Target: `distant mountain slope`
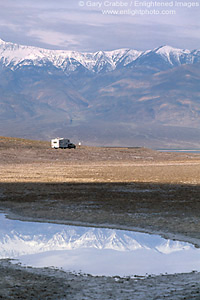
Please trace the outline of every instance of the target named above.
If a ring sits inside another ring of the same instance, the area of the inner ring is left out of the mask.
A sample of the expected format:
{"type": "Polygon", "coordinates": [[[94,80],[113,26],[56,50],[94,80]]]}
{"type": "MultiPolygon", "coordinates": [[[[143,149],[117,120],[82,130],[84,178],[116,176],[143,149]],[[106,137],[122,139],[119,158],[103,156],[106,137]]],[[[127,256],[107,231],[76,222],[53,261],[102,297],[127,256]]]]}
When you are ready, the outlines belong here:
{"type": "Polygon", "coordinates": [[[153,122],[159,122],[160,124],[181,126],[198,127],[200,123],[200,64],[193,65],[184,65],[148,76],[133,76],[133,72],[126,72],[125,76],[122,76],[116,80],[105,86],[104,83],[91,93],[90,87],[88,93],[84,96],[90,99],[98,114],[98,118],[102,118],[113,121],[117,119],[123,121],[134,121],[142,123],[153,122]]]}
{"type": "Polygon", "coordinates": [[[101,51],[94,53],[81,53],[73,51],[50,50],[10,43],[0,40],[0,135],[7,135],[34,138],[49,138],[55,135],[65,135],[91,144],[130,145],[137,145],[154,147],[165,146],[169,147],[176,146],[200,147],[199,137],[200,115],[200,50],[189,51],[165,46],[146,51],[140,51],[128,49],[122,49],[111,51],[101,51]]]}

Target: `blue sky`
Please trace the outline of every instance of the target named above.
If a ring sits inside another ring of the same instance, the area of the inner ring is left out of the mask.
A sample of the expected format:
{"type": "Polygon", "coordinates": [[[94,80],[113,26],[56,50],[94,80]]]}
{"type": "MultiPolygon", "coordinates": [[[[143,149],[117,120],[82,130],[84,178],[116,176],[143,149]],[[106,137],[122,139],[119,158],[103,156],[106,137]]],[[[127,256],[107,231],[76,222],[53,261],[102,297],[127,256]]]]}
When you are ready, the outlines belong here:
{"type": "Polygon", "coordinates": [[[71,0],[0,0],[0,38],[10,42],[53,49],[61,49],[81,51],[87,51],[110,50],[122,48],[130,48],[140,50],[145,50],[155,48],[162,45],[169,45],[179,48],[195,49],[200,48],[200,10],[199,1],[183,1],[184,7],[176,6],[176,1],[165,0],[147,1],[140,1],[138,6],[134,0],[87,1],[71,0]],[[102,14],[103,10],[109,10],[122,11],[118,15],[114,14],[102,14]],[[148,3],[153,3],[155,7],[150,7],[144,6],[148,3]],[[163,7],[155,6],[155,2],[162,3],[163,7]],[[137,11],[144,11],[145,9],[146,13],[142,15],[137,11]],[[152,13],[155,8],[160,14],[152,13]],[[195,6],[189,8],[190,3],[195,6]],[[171,15],[169,10],[173,10],[171,15]],[[148,14],[151,9],[151,14],[148,14]]]}

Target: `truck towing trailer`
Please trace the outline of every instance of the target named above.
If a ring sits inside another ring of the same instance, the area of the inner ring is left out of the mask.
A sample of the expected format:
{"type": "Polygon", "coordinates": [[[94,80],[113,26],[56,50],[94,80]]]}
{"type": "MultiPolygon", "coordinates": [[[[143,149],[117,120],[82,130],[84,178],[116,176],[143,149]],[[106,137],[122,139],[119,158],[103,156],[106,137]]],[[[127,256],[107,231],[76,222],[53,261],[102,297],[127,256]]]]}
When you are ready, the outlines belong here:
{"type": "Polygon", "coordinates": [[[74,148],[75,150],[76,146],[76,145],[72,143],[71,143],[69,139],[61,138],[54,138],[56,139],[52,139],[51,142],[51,148],[57,149],[61,148],[62,149],[67,149],[67,148],[69,149],[74,148]]]}

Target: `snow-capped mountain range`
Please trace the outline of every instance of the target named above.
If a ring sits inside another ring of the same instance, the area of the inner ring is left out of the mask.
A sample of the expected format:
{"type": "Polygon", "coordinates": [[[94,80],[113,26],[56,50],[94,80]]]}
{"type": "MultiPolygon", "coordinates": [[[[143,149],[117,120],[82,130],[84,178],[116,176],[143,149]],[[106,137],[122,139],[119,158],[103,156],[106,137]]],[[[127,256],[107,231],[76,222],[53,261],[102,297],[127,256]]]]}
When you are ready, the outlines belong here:
{"type": "Polygon", "coordinates": [[[168,68],[184,64],[191,64],[200,62],[200,50],[193,50],[193,51],[174,48],[169,46],[162,46],[153,50],[141,51],[130,49],[120,49],[112,51],[99,51],[94,53],[88,52],[67,51],[61,50],[51,50],[40,48],[20,45],[4,41],[0,39],[0,63],[5,67],[11,68],[13,70],[20,67],[30,65],[42,67],[43,65],[52,64],[55,68],[62,69],[67,74],[69,74],[77,69],[82,68],[92,73],[96,73],[112,71],[118,68],[130,66],[134,66],[150,64],[151,65],[156,62],[160,64],[162,60],[163,68],[169,67],[168,68]]]}

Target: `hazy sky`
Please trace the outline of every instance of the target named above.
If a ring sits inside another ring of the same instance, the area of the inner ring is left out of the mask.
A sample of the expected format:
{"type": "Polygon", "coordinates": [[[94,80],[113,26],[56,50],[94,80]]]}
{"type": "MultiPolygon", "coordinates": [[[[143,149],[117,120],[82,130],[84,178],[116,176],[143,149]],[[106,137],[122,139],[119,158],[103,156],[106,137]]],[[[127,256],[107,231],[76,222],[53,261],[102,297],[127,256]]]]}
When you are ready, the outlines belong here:
{"type": "Polygon", "coordinates": [[[200,49],[200,1],[181,1],[159,0],[154,1],[126,0],[95,1],[67,0],[0,0],[0,36],[3,40],[22,44],[43,47],[51,49],[62,49],[82,51],[86,51],[111,50],[121,48],[130,48],[140,50],[151,49],[163,45],[170,45],[177,48],[200,49]]]}

